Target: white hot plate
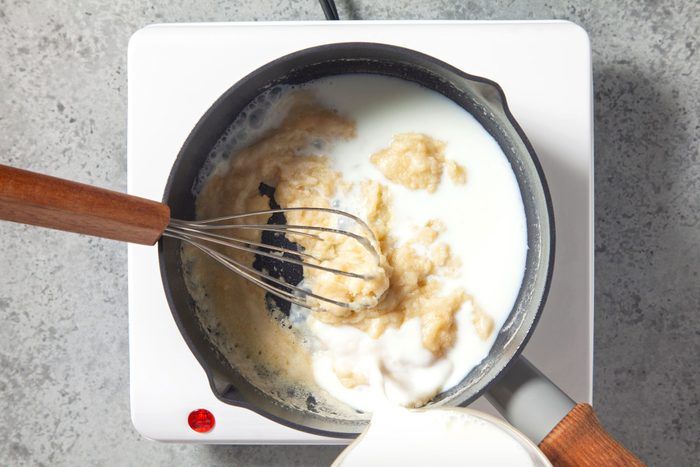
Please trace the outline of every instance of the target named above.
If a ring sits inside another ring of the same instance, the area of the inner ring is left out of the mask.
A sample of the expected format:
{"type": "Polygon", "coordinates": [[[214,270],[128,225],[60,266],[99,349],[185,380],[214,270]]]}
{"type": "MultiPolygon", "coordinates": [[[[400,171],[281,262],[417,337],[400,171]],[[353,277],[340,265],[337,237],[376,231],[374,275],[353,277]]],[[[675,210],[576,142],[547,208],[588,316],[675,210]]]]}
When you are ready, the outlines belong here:
{"type": "MultiPolygon", "coordinates": [[[[190,131],[205,111],[227,89],[245,75],[273,59],[304,48],[328,43],[356,41],[378,42],[407,47],[433,56],[469,73],[493,79],[503,87],[511,109],[531,141],[544,167],[554,202],[557,241],[553,283],[544,313],[524,354],[576,401],[592,402],[593,304],[593,151],[591,54],[588,36],[579,26],[563,21],[527,22],[478,22],[426,21],[376,22],[342,21],[334,22],[232,23],[153,25],[134,33],[128,47],[128,193],[160,201],[173,162],[190,131]]],[[[172,317],[163,291],[156,248],[129,244],[128,265],[131,410],[136,430],[154,440],[205,443],[280,444],[333,444],[349,442],[303,433],[283,426],[245,409],[221,403],[211,392],[205,374],[183,340],[172,317]],[[201,407],[211,411],[217,419],[213,431],[198,434],[188,426],[188,413],[201,407]]],[[[470,407],[494,413],[487,402],[480,399],[470,407]]]]}

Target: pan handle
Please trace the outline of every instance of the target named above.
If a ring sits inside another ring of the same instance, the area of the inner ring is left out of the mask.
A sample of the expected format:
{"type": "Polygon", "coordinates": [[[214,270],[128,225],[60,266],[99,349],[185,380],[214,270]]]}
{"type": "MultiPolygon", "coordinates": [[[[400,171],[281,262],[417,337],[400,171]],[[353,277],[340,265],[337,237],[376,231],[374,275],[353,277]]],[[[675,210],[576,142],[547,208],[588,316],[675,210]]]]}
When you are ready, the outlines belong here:
{"type": "Polygon", "coordinates": [[[644,463],[612,437],[601,425],[590,404],[577,404],[527,360],[523,357],[518,357],[504,376],[493,385],[486,394],[486,398],[507,420],[531,439],[536,442],[554,466],[593,466],[606,465],[643,466],[644,463]]]}
{"type": "Polygon", "coordinates": [[[0,219],[135,243],[151,245],[157,242],[169,222],[170,211],[167,205],[142,198],[2,165],[0,163],[0,219]]]}

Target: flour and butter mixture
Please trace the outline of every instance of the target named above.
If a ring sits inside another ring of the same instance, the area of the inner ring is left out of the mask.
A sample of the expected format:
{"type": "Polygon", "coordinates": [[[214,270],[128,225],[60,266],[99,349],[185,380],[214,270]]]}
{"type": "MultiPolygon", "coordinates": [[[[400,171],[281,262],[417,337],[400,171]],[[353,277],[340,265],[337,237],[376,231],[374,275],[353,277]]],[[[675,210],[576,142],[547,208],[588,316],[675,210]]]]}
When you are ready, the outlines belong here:
{"type": "MultiPolygon", "coordinates": [[[[362,280],[304,267],[301,285],[316,294],[364,307],[354,310],[319,302],[313,312],[295,305],[287,307],[191,247],[182,247],[187,286],[198,307],[201,321],[222,353],[255,385],[283,403],[318,411],[357,417],[357,411],[370,412],[386,401],[409,407],[419,406],[458,383],[486,357],[498,331],[514,305],[523,275],[527,245],[524,210],[515,177],[499,146],[471,115],[441,95],[406,81],[372,75],[346,75],[326,78],[298,87],[276,87],[258,98],[234,124],[212,155],[197,187],[196,216],[203,219],[280,207],[320,207],[341,209],[362,218],[371,229],[377,258],[352,237],[321,233],[321,240],[292,233],[285,237],[323,266],[370,275],[372,280],[362,280]]],[[[319,211],[291,211],[272,219],[262,218],[255,221],[342,228],[360,234],[362,229],[346,219],[319,211]]],[[[225,251],[247,265],[290,280],[270,262],[250,253],[225,251]]],[[[272,233],[241,229],[235,233],[253,241],[270,241],[272,233]]]]}

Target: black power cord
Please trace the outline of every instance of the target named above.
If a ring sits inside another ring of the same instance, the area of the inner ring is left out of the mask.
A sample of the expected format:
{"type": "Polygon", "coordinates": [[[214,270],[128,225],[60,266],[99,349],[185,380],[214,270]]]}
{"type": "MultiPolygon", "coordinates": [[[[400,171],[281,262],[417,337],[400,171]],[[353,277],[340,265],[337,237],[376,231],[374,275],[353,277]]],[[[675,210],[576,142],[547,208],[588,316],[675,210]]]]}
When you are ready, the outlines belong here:
{"type": "Polygon", "coordinates": [[[334,0],[318,0],[323,10],[325,16],[327,20],[339,20],[339,16],[337,10],[334,0]]]}

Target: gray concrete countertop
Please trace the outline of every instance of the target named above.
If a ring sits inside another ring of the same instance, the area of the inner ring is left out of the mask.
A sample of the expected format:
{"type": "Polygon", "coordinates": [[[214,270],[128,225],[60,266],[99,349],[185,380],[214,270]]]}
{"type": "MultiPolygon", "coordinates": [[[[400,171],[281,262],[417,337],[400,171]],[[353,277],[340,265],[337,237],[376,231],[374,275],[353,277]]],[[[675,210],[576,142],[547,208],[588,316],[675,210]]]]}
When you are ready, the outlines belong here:
{"type": "MultiPolygon", "coordinates": [[[[338,0],[340,15],[350,19],[567,19],[582,25],[591,35],[594,62],[596,149],[596,275],[595,406],[608,429],[647,462],[656,465],[692,465],[700,456],[700,379],[697,367],[700,344],[700,165],[698,158],[698,128],[700,4],[694,1],[567,1],[457,0],[407,1],[338,0]]],[[[166,445],[149,442],[134,431],[129,417],[126,248],[118,243],[0,222],[0,465],[74,464],[123,465],[328,465],[340,448],[166,445]]],[[[323,19],[316,1],[153,0],[149,2],[80,0],[0,0],[0,162],[125,191],[126,181],[126,49],[129,36],[144,25],[156,22],[323,19]]]]}

